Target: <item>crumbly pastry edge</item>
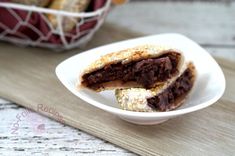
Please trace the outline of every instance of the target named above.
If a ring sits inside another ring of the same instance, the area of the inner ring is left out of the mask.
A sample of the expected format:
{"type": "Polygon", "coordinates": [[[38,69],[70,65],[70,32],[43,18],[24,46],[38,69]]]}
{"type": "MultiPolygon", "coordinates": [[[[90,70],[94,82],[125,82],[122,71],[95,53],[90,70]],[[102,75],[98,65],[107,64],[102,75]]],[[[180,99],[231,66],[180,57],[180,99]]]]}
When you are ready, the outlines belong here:
{"type": "MultiPolygon", "coordinates": [[[[180,77],[187,68],[190,68],[193,74],[193,87],[194,85],[197,73],[196,72],[195,65],[191,62],[185,64],[183,69],[179,75],[173,78],[169,81],[161,86],[156,87],[151,89],[137,88],[115,89],[115,94],[117,101],[117,102],[122,109],[131,111],[146,112],[155,112],[156,110],[151,109],[147,104],[147,98],[150,98],[159,94],[169,87],[172,83],[174,83],[177,78],[180,77]],[[147,96],[145,97],[141,96],[141,95],[137,98],[133,98],[134,96],[130,97],[132,98],[129,97],[132,92],[141,92],[139,93],[147,96]],[[145,106],[145,108],[140,108],[141,105],[145,106]]],[[[186,95],[178,99],[174,104],[175,105],[171,105],[170,109],[166,111],[168,111],[173,110],[181,106],[184,102],[187,97],[193,88],[186,94],[186,95]]]]}

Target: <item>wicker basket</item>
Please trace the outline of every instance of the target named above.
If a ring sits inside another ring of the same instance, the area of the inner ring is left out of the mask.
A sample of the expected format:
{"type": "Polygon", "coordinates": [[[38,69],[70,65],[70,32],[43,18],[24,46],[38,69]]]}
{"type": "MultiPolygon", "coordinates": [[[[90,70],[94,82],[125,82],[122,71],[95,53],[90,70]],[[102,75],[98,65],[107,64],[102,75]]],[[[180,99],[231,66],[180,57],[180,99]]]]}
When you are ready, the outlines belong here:
{"type": "Polygon", "coordinates": [[[28,46],[43,47],[52,49],[57,51],[71,49],[83,45],[89,41],[92,37],[95,32],[99,29],[103,22],[108,12],[111,5],[111,0],[106,0],[101,8],[98,9],[91,12],[78,13],[68,12],[60,10],[56,10],[45,8],[38,7],[34,6],[28,6],[14,3],[0,2],[0,40],[1,40],[17,44],[18,45],[28,46]],[[73,19],[77,19],[75,25],[72,30],[68,32],[64,31],[63,26],[63,21],[65,18],[73,20],[73,19]],[[56,17],[58,25],[54,27],[47,17],[48,14],[51,14],[56,17]]]}

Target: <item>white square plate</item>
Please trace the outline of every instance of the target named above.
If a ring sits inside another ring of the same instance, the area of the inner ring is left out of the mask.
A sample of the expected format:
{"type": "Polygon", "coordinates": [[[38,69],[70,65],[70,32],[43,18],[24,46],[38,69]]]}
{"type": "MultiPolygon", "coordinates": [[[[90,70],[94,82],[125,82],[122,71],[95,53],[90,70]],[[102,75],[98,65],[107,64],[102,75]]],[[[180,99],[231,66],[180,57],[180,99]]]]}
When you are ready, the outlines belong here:
{"type": "Polygon", "coordinates": [[[220,67],[207,51],[193,41],[182,35],[178,34],[161,34],[159,35],[155,35],[138,38],[124,41],[111,44],[92,49],[76,55],[64,61],[57,66],[56,73],[59,79],[69,91],[83,100],[87,102],[87,103],[116,115],[127,121],[138,124],[155,124],[163,122],[173,117],[181,115],[207,107],[214,103],[223,95],[225,88],[225,80],[224,75],[220,67]],[[140,45],[144,45],[145,44],[153,44],[173,47],[182,51],[185,57],[185,59],[193,62],[197,71],[197,77],[193,88],[188,98],[182,106],[175,110],[167,112],[133,112],[120,109],[117,103],[114,95],[114,91],[106,91],[99,93],[85,89],[77,90],[75,85],[80,73],[91,63],[100,57],[105,54],[140,45]]]}

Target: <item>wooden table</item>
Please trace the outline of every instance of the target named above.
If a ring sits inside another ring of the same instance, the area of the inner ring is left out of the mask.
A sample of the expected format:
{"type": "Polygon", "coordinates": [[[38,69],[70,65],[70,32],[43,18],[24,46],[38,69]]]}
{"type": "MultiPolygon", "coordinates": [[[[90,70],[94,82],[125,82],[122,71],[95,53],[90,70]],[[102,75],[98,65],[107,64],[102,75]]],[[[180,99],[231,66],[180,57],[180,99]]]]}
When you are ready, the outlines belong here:
{"type": "MultiPolygon", "coordinates": [[[[226,1],[224,3],[190,2],[146,2],[148,3],[139,2],[131,3],[113,10],[108,18],[107,22],[119,25],[126,29],[131,29],[138,32],[149,34],[171,32],[178,32],[186,35],[199,43],[214,55],[223,57],[235,61],[235,31],[235,3],[226,1]]],[[[27,155],[47,153],[51,151],[57,155],[95,155],[136,155],[125,150],[73,128],[61,124],[34,113],[31,114],[38,123],[42,123],[40,131],[33,129],[32,122],[25,120],[19,123],[20,127],[17,137],[12,135],[10,130],[12,125],[17,119],[17,114],[24,112],[26,110],[11,102],[0,99],[0,118],[1,122],[0,127],[0,155],[27,155]],[[28,133],[33,134],[33,137],[27,137],[28,133]],[[45,128],[42,124],[47,125],[45,128]]]]}

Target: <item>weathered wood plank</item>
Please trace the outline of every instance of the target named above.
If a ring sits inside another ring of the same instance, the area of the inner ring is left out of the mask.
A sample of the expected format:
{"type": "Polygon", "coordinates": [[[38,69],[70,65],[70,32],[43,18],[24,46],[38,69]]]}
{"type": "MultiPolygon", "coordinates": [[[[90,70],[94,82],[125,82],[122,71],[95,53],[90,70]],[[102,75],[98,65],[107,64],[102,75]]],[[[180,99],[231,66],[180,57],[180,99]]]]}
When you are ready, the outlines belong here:
{"type": "Polygon", "coordinates": [[[7,100],[3,99],[2,99],[0,96],[0,103],[3,104],[8,103],[12,103],[8,101],[7,100]]]}
{"type": "Polygon", "coordinates": [[[107,142],[85,133],[77,129],[72,128],[59,123],[35,113],[36,112],[32,112],[21,118],[21,121],[18,121],[17,117],[18,116],[27,110],[15,104],[6,103],[2,101],[0,103],[0,122],[1,120],[0,129],[0,154],[9,155],[21,155],[24,153],[27,155],[39,154],[42,155],[73,155],[77,154],[82,155],[117,155],[115,156],[124,155],[135,155],[127,151],[107,142]],[[19,125],[18,129],[14,132],[12,129],[17,122],[19,125]]]}

